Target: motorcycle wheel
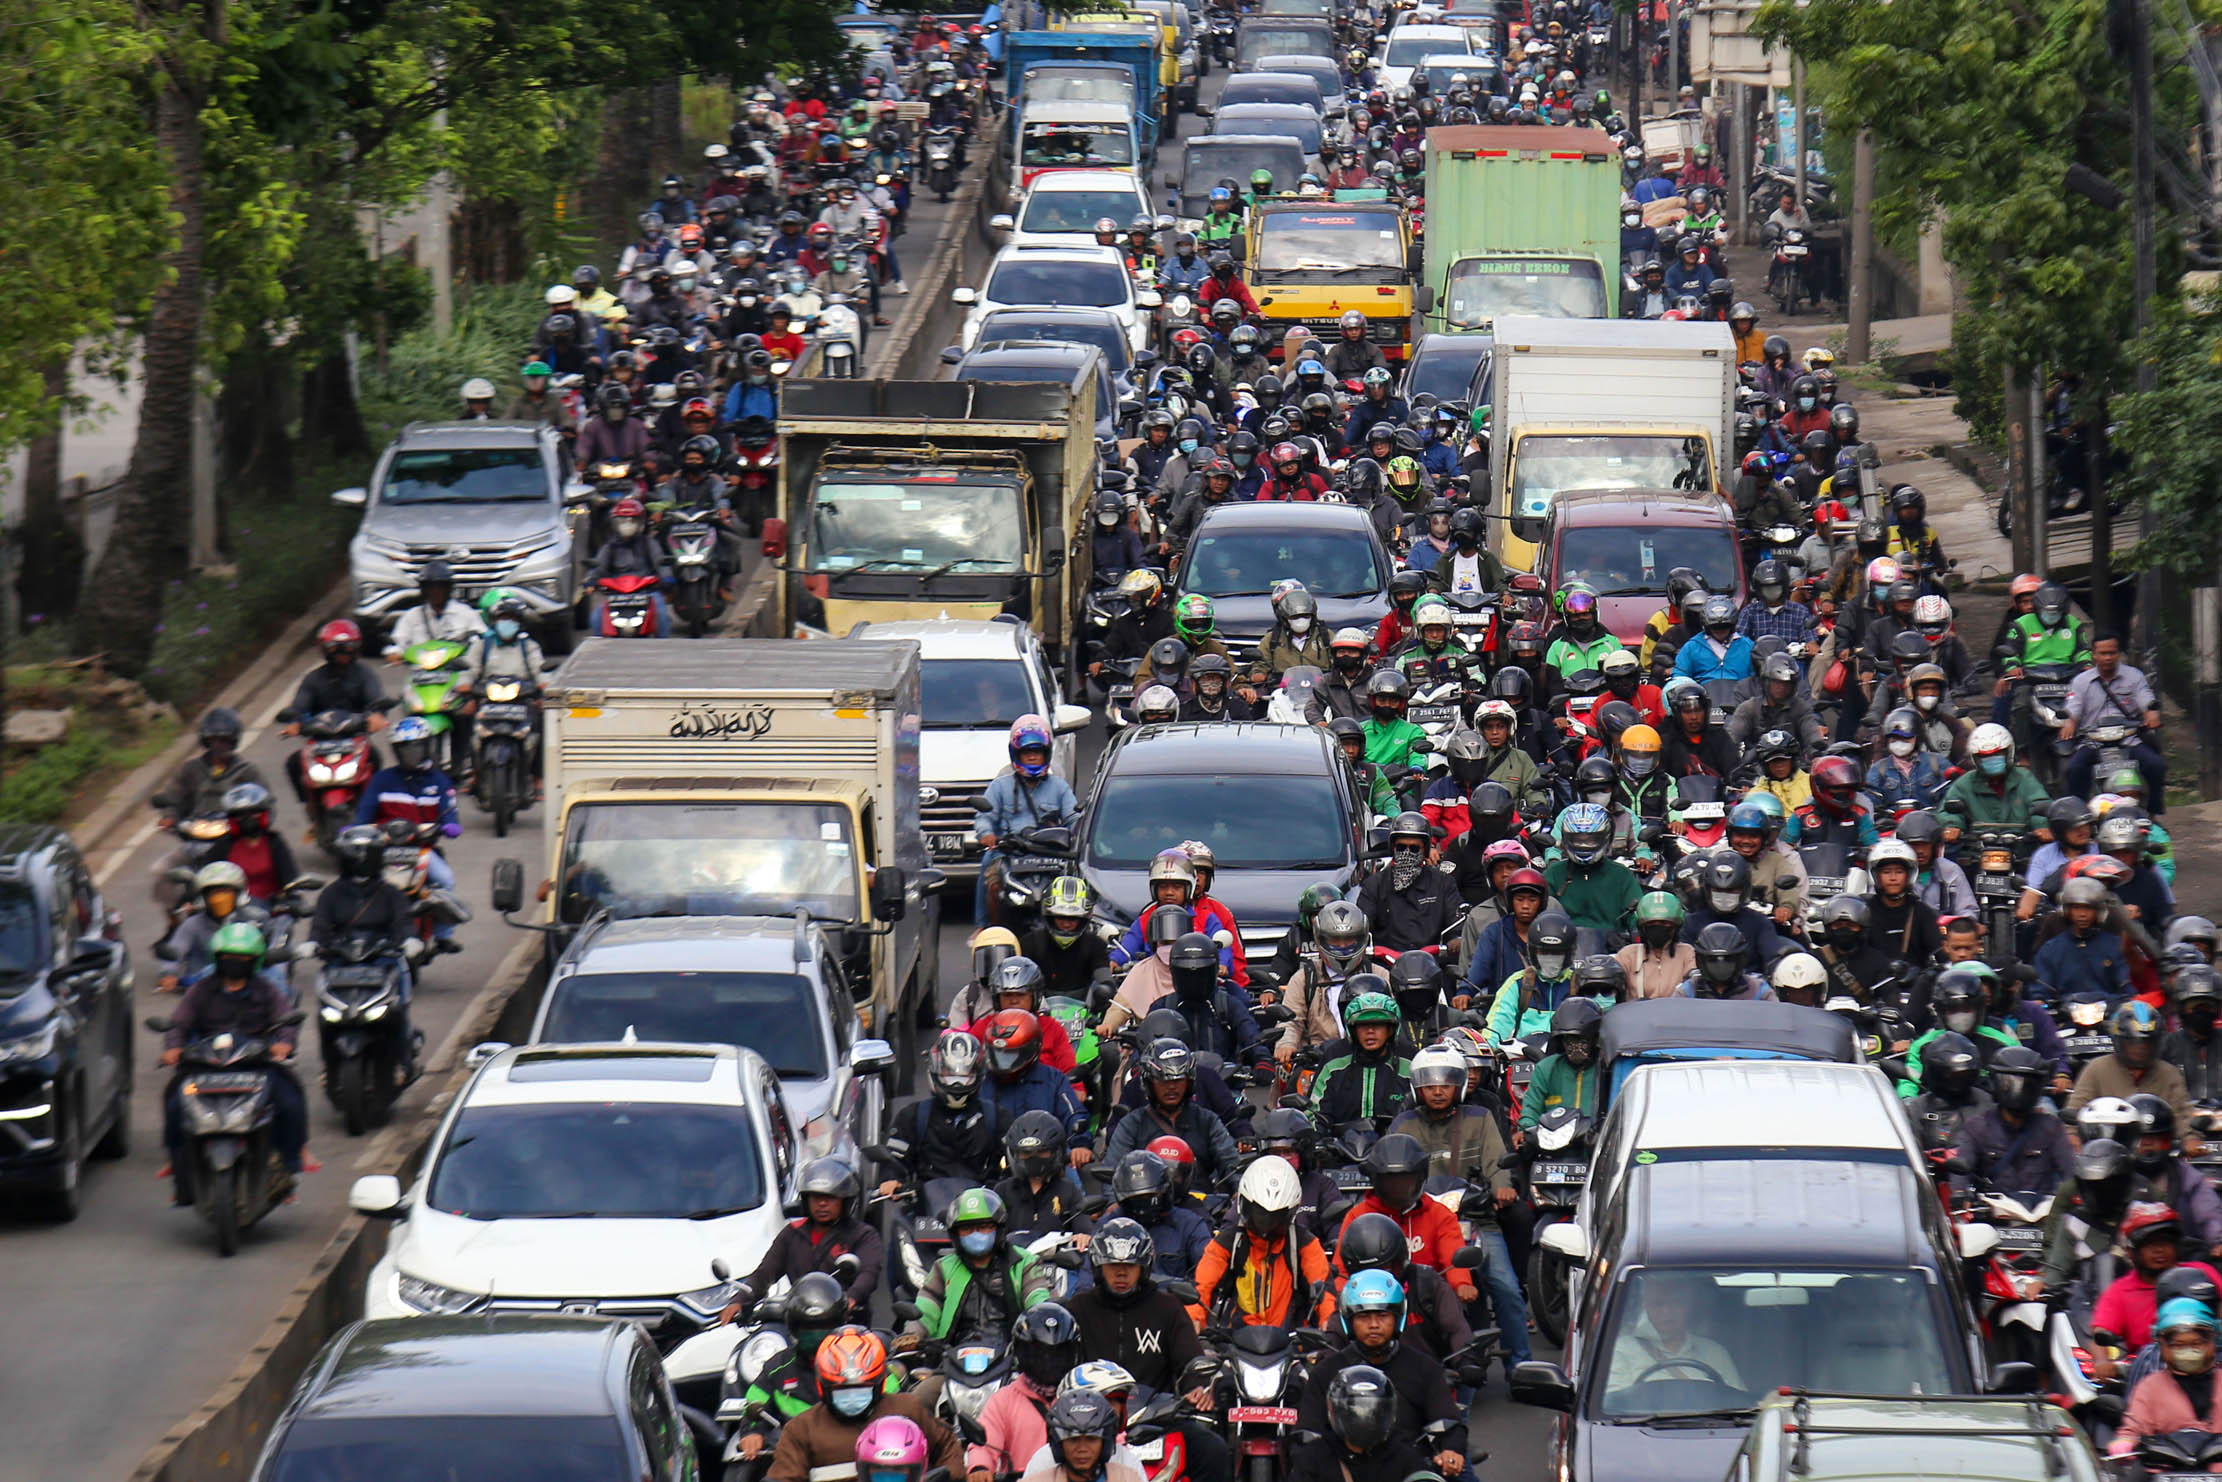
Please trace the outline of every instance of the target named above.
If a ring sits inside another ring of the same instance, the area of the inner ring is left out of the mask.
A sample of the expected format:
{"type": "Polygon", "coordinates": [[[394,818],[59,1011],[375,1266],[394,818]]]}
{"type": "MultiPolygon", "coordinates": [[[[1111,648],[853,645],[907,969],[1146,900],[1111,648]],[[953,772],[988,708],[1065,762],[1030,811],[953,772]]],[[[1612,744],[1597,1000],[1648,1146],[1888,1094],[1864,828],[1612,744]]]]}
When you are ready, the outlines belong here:
{"type": "Polygon", "coordinates": [[[1568,1330],[1568,1286],[1561,1262],[1538,1243],[1530,1250],[1528,1280],[1528,1306],[1539,1334],[1553,1345],[1564,1345],[1568,1330]]]}
{"type": "Polygon", "coordinates": [[[350,1137],[358,1137],[364,1134],[369,1124],[366,1068],[360,1056],[344,1060],[336,1067],[334,1075],[334,1099],[341,1114],[345,1130],[350,1137]]]}
{"type": "Polygon", "coordinates": [[[317,824],[317,841],[321,848],[336,859],[336,842],[338,834],[353,823],[352,809],[333,808],[325,811],[319,818],[317,824]]]}
{"type": "Polygon", "coordinates": [[[204,1196],[214,1229],[219,1255],[228,1258],[237,1254],[240,1241],[240,1223],[237,1196],[237,1166],[220,1170],[210,1170],[204,1173],[207,1191],[204,1196]]]}
{"type": "Polygon", "coordinates": [[[505,750],[481,762],[481,790],[486,803],[493,815],[496,838],[506,837],[516,812],[516,796],[511,775],[511,758],[505,750]]]}

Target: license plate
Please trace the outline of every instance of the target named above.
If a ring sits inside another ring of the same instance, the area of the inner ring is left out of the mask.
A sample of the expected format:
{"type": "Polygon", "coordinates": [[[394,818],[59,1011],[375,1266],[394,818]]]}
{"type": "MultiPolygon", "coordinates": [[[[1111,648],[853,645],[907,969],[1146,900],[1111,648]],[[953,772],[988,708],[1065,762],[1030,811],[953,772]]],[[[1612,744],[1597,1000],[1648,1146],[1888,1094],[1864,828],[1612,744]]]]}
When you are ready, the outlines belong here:
{"type": "Polygon", "coordinates": [[[337,964],[326,968],[326,980],[329,987],[363,988],[383,986],[386,978],[386,970],[378,964],[337,964]]]}
{"type": "Polygon", "coordinates": [[[2042,1226],[2011,1225],[1994,1227],[1998,1238],[1997,1249],[2010,1252],[2032,1252],[2042,1248],[2044,1232],[2042,1226]]]}
{"type": "Polygon", "coordinates": [[[1789,245],[1782,248],[1785,258],[1802,258],[1808,255],[1809,249],[1801,245],[1789,245]]]}
{"type": "Polygon", "coordinates": [[[1270,1406],[1235,1406],[1228,1411],[1229,1420],[1236,1423],[1256,1423],[1282,1425],[1292,1425],[1297,1422],[1298,1412],[1294,1407],[1270,1406]]]}
{"type": "Polygon", "coordinates": [[[936,858],[951,858],[962,857],[967,851],[969,840],[966,835],[953,833],[929,834],[927,840],[930,853],[936,858]]]}
{"type": "Polygon", "coordinates": [[[268,1078],[263,1072],[203,1072],[194,1074],[191,1078],[193,1089],[200,1094],[231,1094],[256,1091],[264,1088],[268,1078]]]}
{"type": "Polygon", "coordinates": [[[1370,1187],[1370,1176],[1364,1169],[1347,1167],[1334,1170],[1334,1179],[1339,1188],[1370,1187]]]}
{"type": "Polygon", "coordinates": [[[1842,894],[1846,884],[1845,877],[1809,876],[1807,882],[1809,896],[1820,896],[1842,894]]]}
{"type": "Polygon", "coordinates": [[[1408,720],[1423,727],[1438,724],[1455,726],[1460,718],[1459,706],[1446,704],[1412,707],[1408,712],[1408,720]]]}
{"type": "Polygon", "coordinates": [[[2093,1055],[2111,1052],[2114,1044],[2110,1035],[2094,1033],[2071,1036],[2064,1042],[2072,1055],[2093,1055]]]}
{"type": "Polygon", "coordinates": [[[2011,877],[2002,875],[1990,874],[1978,874],[1975,883],[1975,889],[1980,894],[1990,894],[2003,895],[2011,892],[2011,877]]]}
{"type": "Polygon", "coordinates": [[[1533,1181],[1538,1183],[1585,1184],[1589,1170],[1588,1164],[1581,1162],[1552,1162],[1534,1164],[1533,1181]]]}
{"type": "Polygon", "coordinates": [[[2068,693],[2069,686],[2048,684],[2035,687],[2034,698],[2048,704],[2057,704],[2063,701],[2068,693]]]}

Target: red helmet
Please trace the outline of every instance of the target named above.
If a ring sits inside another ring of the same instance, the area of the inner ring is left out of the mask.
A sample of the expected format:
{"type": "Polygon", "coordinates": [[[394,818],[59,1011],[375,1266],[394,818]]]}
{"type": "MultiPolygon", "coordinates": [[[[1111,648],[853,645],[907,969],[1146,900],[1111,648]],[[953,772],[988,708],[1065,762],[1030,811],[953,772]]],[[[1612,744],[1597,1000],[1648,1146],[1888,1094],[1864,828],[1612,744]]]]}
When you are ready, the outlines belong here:
{"type": "Polygon", "coordinates": [[[1035,1014],[1022,1009],[1000,1010],[988,1018],[984,1035],[990,1070],[1001,1078],[1012,1079],[1025,1074],[1039,1061],[1041,1052],[1041,1030],[1035,1014]]]}
{"type": "Polygon", "coordinates": [[[338,619],[327,623],[318,630],[317,639],[320,648],[328,655],[336,648],[344,647],[351,651],[359,652],[362,641],[362,632],[356,623],[347,619],[338,619]]]}
{"type": "Polygon", "coordinates": [[[1292,442],[1283,441],[1273,446],[1270,455],[1270,462],[1277,467],[1284,463],[1292,462],[1301,463],[1302,457],[1301,450],[1292,442]]]}
{"type": "Polygon", "coordinates": [[[1150,1140],[1145,1149],[1163,1161],[1172,1178],[1177,1194],[1186,1194],[1196,1163],[1195,1154],[1187,1141],[1178,1135],[1166,1134],[1150,1140]]]}
{"type": "Polygon", "coordinates": [[[2032,573],[2022,573],[2013,579],[2010,590],[2011,596],[2018,598],[2024,596],[2034,596],[2044,583],[2042,578],[2032,573]]]}
{"type": "Polygon", "coordinates": [[[1545,877],[1541,872],[1531,867],[1525,867],[1515,871],[1506,881],[1504,891],[1508,900],[1513,893],[1522,889],[1531,889],[1548,898],[1549,888],[1545,877]]]}
{"type": "Polygon", "coordinates": [[[1850,758],[1830,755],[1820,758],[1811,768],[1810,779],[1814,793],[1840,811],[1849,807],[1859,780],[1858,768],[1850,758]]]}
{"type": "Polygon", "coordinates": [[[2132,1206],[2122,1221],[2120,1231],[2123,1243],[2133,1248],[2148,1238],[2174,1238],[2180,1235],[2180,1223],[2172,1206],[2157,1202],[2140,1202],[2132,1206]]]}
{"type": "Polygon", "coordinates": [[[698,415],[715,419],[715,410],[708,398],[696,397],[687,401],[682,408],[682,417],[690,419],[698,415]]]}
{"type": "Polygon", "coordinates": [[[611,518],[628,518],[641,519],[645,518],[646,512],[643,502],[636,497],[628,496],[617,501],[611,508],[611,518]]]}
{"type": "Polygon", "coordinates": [[[1173,342],[1177,350],[1184,352],[1194,345],[1202,342],[1204,337],[1201,331],[1192,327],[1188,327],[1176,331],[1173,336],[1173,342]]]}

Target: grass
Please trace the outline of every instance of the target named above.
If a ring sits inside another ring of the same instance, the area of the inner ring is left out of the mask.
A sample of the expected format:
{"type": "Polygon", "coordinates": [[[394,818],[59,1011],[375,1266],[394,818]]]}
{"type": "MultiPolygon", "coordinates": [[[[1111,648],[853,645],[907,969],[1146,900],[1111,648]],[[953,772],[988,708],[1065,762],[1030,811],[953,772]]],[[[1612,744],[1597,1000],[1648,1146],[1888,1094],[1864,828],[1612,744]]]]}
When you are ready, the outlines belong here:
{"type": "Polygon", "coordinates": [[[35,664],[7,670],[8,701],[12,709],[69,709],[72,719],[68,739],[16,759],[0,778],[0,819],[46,824],[62,818],[74,801],[147,761],[168,746],[180,729],[174,714],[145,712],[116,705],[111,696],[93,692],[92,681],[103,677],[88,669],[35,664]]]}

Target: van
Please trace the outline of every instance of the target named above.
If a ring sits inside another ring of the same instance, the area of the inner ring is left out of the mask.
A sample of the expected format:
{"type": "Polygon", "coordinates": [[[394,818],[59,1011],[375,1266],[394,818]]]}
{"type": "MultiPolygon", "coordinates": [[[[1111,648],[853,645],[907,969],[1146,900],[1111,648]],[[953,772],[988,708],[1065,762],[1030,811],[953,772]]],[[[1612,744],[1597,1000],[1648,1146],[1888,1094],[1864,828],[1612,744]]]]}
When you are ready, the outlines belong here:
{"type": "Polygon", "coordinates": [[[1713,1108],[1708,1122],[1715,1137],[1725,1128],[1787,1123],[1791,1136],[1765,1148],[1723,1149],[1684,1136],[1675,1120],[1655,1114],[1640,1122],[1666,1140],[1642,1144],[1590,1197],[1597,1199],[1595,1255],[1584,1271],[1562,1366],[1539,1361],[1515,1367],[1510,1383],[1515,1400],[1553,1410],[1553,1473],[1569,1482],[1675,1479],[1703,1482],[1726,1473],[1759,1404],[1780,1386],[1876,1396],[1960,1394],[2025,1384],[2036,1376],[2026,1364],[1987,1372],[1957,1253],[1932,1186],[1901,1148],[1800,1145],[1861,1100],[1851,1093],[1832,1111],[1801,1113],[1791,1098],[1773,1099],[1756,1121],[1749,1106],[1713,1108]]]}

